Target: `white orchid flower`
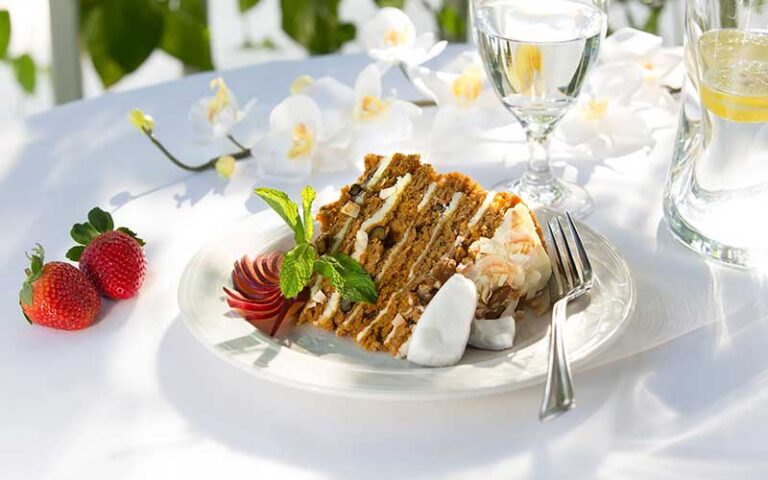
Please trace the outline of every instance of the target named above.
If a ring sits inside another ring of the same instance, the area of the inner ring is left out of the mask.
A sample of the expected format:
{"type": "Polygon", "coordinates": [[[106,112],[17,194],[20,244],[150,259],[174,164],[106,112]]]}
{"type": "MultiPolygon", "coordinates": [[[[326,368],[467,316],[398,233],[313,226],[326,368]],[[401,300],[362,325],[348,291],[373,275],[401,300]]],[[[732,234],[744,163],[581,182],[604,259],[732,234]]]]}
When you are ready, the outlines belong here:
{"type": "Polygon", "coordinates": [[[661,37],[645,32],[630,28],[621,28],[608,37],[601,48],[601,62],[605,65],[612,65],[621,66],[628,75],[640,75],[643,80],[641,87],[633,94],[633,100],[654,107],[660,107],[675,111],[678,106],[667,90],[662,86],[668,83],[678,83],[669,79],[682,61],[682,56],[679,49],[663,48],[661,37]]]}
{"type": "Polygon", "coordinates": [[[391,64],[403,64],[407,66],[414,66],[422,64],[437,56],[445,49],[447,42],[443,41],[437,42],[433,33],[416,34],[416,28],[412,21],[402,10],[392,7],[383,7],[363,26],[362,36],[366,50],[371,58],[391,64]]]}
{"type": "Polygon", "coordinates": [[[421,109],[410,102],[398,100],[394,89],[388,97],[384,97],[382,93],[382,77],[383,73],[376,64],[372,64],[361,71],[357,78],[354,87],[352,112],[354,135],[354,142],[358,149],[371,150],[409,139],[413,132],[413,120],[421,114],[421,109]]]}
{"type": "Polygon", "coordinates": [[[588,90],[592,93],[586,93],[581,96],[578,103],[565,117],[556,131],[556,135],[566,143],[573,146],[582,145],[596,158],[603,158],[623,155],[644,147],[651,147],[654,143],[650,128],[639,111],[641,109],[633,99],[633,95],[641,88],[644,81],[641,72],[626,69],[623,65],[612,64],[602,66],[596,69],[589,81],[588,90]]]}
{"type": "Polygon", "coordinates": [[[255,100],[250,100],[243,110],[240,110],[238,101],[233,92],[231,92],[222,78],[218,77],[210,81],[210,89],[215,91],[213,96],[202,98],[191,107],[188,114],[188,119],[195,130],[205,139],[215,139],[222,138],[229,134],[230,130],[245,117],[247,113],[255,104],[255,100]]]}
{"type": "Polygon", "coordinates": [[[462,54],[439,71],[433,71],[423,67],[409,68],[409,75],[416,81],[420,81],[427,88],[438,107],[433,124],[433,144],[449,147],[451,139],[458,138],[456,134],[462,134],[467,132],[478,133],[513,122],[512,118],[496,97],[489,84],[479,56],[475,51],[462,54]]]}
{"type": "Polygon", "coordinates": [[[572,145],[583,145],[595,158],[604,158],[624,155],[645,147],[652,147],[654,143],[651,130],[642,116],[617,100],[606,97],[593,97],[585,94],[577,106],[565,117],[557,130],[557,135],[566,143],[572,145]]]}
{"type": "Polygon", "coordinates": [[[269,122],[269,131],[265,139],[266,154],[260,160],[259,165],[262,176],[289,181],[299,181],[309,176],[313,169],[313,163],[318,157],[322,135],[322,115],[320,109],[314,100],[304,94],[296,94],[288,97],[271,111],[269,122]]]}

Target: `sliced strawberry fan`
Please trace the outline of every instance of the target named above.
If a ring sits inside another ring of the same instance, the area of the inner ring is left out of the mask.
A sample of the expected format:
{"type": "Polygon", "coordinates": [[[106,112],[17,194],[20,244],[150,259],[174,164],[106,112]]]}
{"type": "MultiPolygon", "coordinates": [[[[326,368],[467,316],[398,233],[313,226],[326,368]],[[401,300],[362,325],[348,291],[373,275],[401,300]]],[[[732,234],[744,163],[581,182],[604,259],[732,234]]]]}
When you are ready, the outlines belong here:
{"type": "Polygon", "coordinates": [[[301,294],[295,299],[286,299],[280,290],[279,275],[283,259],[282,253],[278,252],[258,256],[252,261],[246,256],[235,262],[231,276],[234,291],[226,286],[222,288],[227,296],[226,301],[230,307],[252,325],[270,336],[274,336],[287,319],[292,318],[306,301],[306,294],[301,294]]]}

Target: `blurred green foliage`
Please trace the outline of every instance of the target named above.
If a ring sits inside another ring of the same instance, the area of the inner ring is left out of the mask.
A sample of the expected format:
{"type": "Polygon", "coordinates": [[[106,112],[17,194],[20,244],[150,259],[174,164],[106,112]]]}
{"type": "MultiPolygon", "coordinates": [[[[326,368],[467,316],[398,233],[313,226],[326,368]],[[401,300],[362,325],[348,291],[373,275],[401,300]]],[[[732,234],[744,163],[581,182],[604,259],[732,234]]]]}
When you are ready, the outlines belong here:
{"type": "Polygon", "coordinates": [[[89,52],[93,65],[105,87],[109,87],[141,66],[156,49],[160,49],[183,62],[185,66],[200,70],[213,70],[210,45],[210,35],[204,1],[198,0],[80,0],[80,33],[82,47],[89,52]]]}
{"type": "Polygon", "coordinates": [[[343,44],[355,38],[356,34],[356,28],[354,24],[341,22],[338,16],[338,6],[341,0],[280,0],[282,15],[282,29],[294,40],[307,49],[310,54],[323,54],[332,53],[339,50],[343,44]]]}
{"type": "Polygon", "coordinates": [[[27,52],[14,57],[9,56],[8,48],[10,43],[12,29],[10,15],[7,9],[2,9],[0,12],[0,61],[10,65],[13,71],[17,82],[24,92],[28,94],[34,93],[36,89],[37,79],[37,68],[34,60],[27,52]]]}

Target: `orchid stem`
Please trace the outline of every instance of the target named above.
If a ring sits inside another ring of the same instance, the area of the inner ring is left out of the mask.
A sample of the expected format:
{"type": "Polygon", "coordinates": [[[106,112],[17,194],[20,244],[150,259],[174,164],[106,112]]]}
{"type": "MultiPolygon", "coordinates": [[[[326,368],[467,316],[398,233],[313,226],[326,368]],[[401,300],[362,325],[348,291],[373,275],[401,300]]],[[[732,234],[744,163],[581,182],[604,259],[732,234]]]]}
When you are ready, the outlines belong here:
{"type": "MultiPolygon", "coordinates": [[[[436,106],[436,102],[430,99],[424,99],[422,100],[410,100],[410,104],[411,103],[419,107],[432,107],[436,106]]],[[[401,62],[399,64],[399,68],[402,73],[411,85],[414,85],[413,80],[407,71],[405,65],[401,62]]]]}
{"type": "MultiPolygon", "coordinates": [[[[180,168],[189,171],[196,172],[200,172],[214,168],[219,157],[214,158],[201,165],[193,166],[185,164],[179,160],[155,137],[152,131],[142,128],[143,131],[150,140],[170,161],[180,168]]],[[[237,160],[241,160],[251,156],[251,151],[239,144],[238,145],[241,149],[241,151],[229,154],[237,160]]],[[[235,142],[234,139],[229,136],[231,141],[235,142]]]]}
{"type": "Polygon", "coordinates": [[[239,148],[240,148],[241,151],[245,152],[247,151],[250,155],[250,150],[243,145],[239,142],[230,134],[228,134],[227,137],[228,140],[239,148]]]}

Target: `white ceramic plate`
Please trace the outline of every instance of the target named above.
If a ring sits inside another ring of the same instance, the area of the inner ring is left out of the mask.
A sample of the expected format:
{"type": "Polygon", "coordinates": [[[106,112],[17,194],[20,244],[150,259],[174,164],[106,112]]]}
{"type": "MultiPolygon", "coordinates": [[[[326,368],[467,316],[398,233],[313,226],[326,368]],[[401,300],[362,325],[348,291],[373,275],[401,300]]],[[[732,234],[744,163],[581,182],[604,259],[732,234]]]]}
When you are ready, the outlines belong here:
{"type": "MultiPolygon", "coordinates": [[[[203,345],[230,363],[260,377],[299,388],[334,394],[399,399],[469,397],[516,389],[543,381],[547,367],[549,314],[520,320],[514,348],[499,353],[469,348],[458,365],[442,368],[424,368],[382,353],[367,352],[350,340],[308,325],[293,329],[286,338],[276,340],[265,335],[231,312],[224,299],[222,285],[229,285],[233,262],[244,254],[254,255],[278,249],[287,250],[293,245],[292,233],[270,212],[250,217],[217,236],[196,254],[186,268],[180,281],[179,302],[184,322],[203,345]]],[[[570,360],[575,370],[594,357],[622,332],[634,305],[634,286],[625,261],[608,241],[584,224],[577,223],[595,271],[595,285],[590,296],[573,305],[565,330],[565,340],[570,360]]],[[[537,214],[543,224],[551,214],[540,210],[537,214]]]]}

